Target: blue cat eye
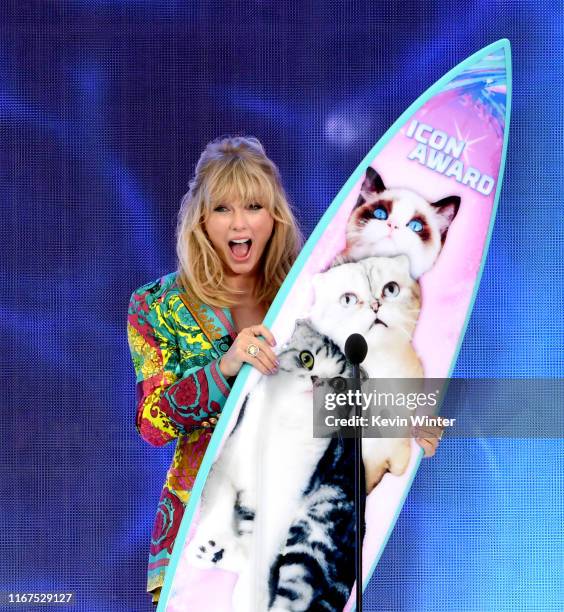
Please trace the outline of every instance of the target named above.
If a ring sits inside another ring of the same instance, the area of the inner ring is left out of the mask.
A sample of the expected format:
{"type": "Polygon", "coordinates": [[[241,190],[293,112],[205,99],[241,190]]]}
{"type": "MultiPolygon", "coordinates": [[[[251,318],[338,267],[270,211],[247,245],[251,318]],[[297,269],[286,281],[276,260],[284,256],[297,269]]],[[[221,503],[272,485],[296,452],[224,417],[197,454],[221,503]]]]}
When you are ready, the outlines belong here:
{"type": "Polygon", "coordinates": [[[381,220],[385,220],[388,218],[388,214],[385,208],[384,208],[380,206],[374,210],[373,214],[376,219],[381,220]]]}
{"type": "Polygon", "coordinates": [[[423,224],[417,219],[413,219],[406,225],[413,231],[417,233],[422,231],[423,227],[423,224]]]}

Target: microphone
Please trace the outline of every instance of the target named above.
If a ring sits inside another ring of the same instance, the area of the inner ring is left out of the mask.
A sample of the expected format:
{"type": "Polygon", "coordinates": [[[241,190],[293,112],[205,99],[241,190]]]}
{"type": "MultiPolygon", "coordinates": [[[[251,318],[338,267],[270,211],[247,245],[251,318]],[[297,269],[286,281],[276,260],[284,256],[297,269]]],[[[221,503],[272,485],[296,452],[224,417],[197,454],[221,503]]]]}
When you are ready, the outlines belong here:
{"type": "Polygon", "coordinates": [[[360,333],[352,333],[347,339],[345,343],[345,355],[347,359],[353,366],[357,366],[364,361],[367,354],[368,348],[365,338],[360,333]]]}
{"type": "MultiPolygon", "coordinates": [[[[355,415],[355,459],[354,463],[355,471],[355,481],[354,494],[356,538],[355,553],[356,603],[356,611],[362,612],[362,573],[362,545],[363,541],[362,526],[364,518],[364,508],[365,484],[361,469],[362,463],[362,428],[358,424],[360,420],[360,407],[357,402],[354,407],[355,415]]],[[[347,339],[345,345],[345,356],[352,365],[353,371],[353,383],[355,390],[361,390],[360,371],[359,365],[363,362],[367,355],[368,347],[365,339],[360,333],[353,333],[347,339]]]]}

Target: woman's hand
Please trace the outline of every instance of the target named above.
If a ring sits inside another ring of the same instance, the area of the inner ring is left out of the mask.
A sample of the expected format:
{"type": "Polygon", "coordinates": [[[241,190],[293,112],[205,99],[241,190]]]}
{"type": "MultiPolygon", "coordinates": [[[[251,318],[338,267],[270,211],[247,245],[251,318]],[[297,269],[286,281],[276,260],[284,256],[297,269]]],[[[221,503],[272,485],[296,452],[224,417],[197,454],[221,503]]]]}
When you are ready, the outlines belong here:
{"type": "Polygon", "coordinates": [[[240,331],[232,345],[219,361],[219,367],[222,373],[226,378],[234,376],[238,373],[241,367],[244,362],[251,364],[263,374],[270,374],[276,372],[279,364],[276,356],[270,346],[275,346],[276,342],[271,332],[264,325],[260,324],[245,328],[240,331]],[[260,339],[256,336],[263,336],[266,340],[260,339]]]}
{"type": "Polygon", "coordinates": [[[413,427],[412,432],[418,445],[422,447],[424,451],[424,456],[428,458],[433,456],[435,453],[443,434],[443,427],[434,427],[428,426],[426,427],[413,427]]]}

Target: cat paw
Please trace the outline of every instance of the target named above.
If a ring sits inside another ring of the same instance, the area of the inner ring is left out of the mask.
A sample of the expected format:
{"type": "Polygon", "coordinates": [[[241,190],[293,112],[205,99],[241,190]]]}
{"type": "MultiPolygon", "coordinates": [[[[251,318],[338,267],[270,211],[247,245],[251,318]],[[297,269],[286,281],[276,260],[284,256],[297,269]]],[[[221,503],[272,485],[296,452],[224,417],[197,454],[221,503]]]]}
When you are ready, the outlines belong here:
{"type": "Polygon", "coordinates": [[[376,438],[363,440],[363,459],[365,470],[367,493],[368,494],[378,485],[386,472],[390,472],[393,476],[400,476],[404,474],[408,466],[411,455],[411,440],[402,438],[380,439],[376,438]]]}
{"type": "Polygon", "coordinates": [[[389,471],[396,476],[401,476],[406,470],[410,460],[411,454],[411,443],[410,439],[398,439],[397,442],[389,459],[389,471]]]}
{"type": "Polygon", "coordinates": [[[233,539],[227,536],[208,536],[199,538],[197,537],[193,539],[189,546],[188,555],[189,561],[193,566],[204,569],[215,568],[238,572],[244,562],[242,551],[233,539]]]}
{"type": "Polygon", "coordinates": [[[189,557],[190,563],[197,567],[204,568],[222,568],[226,551],[224,546],[214,539],[203,540],[199,539],[197,541],[193,541],[189,547],[189,557]]]}

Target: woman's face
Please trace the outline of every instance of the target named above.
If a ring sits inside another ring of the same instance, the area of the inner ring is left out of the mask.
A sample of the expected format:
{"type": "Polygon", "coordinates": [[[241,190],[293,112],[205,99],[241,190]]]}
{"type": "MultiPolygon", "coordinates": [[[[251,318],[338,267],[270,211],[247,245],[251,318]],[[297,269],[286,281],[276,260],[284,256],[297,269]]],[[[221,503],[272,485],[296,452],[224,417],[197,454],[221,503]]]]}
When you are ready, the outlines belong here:
{"type": "Polygon", "coordinates": [[[208,218],[204,223],[204,227],[212,244],[226,266],[226,271],[236,275],[246,275],[255,273],[267,243],[272,234],[274,221],[267,209],[258,203],[242,203],[236,199],[214,205],[208,218]]]}

